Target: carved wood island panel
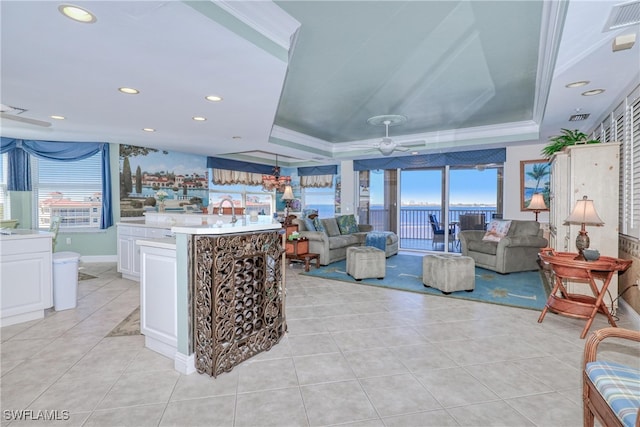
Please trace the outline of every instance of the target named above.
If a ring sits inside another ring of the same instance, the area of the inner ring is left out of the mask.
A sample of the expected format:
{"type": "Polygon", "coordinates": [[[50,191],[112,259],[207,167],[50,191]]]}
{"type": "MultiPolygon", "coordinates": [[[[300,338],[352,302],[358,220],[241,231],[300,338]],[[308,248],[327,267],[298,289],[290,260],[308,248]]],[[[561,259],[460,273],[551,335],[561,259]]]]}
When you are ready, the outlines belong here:
{"type": "Polygon", "coordinates": [[[206,373],[214,377],[231,369],[243,361],[263,351],[267,351],[281,339],[286,331],[286,322],[284,308],[284,280],[282,236],[278,230],[271,231],[218,235],[191,235],[189,247],[192,251],[190,270],[193,319],[192,329],[196,371],[206,373]]]}

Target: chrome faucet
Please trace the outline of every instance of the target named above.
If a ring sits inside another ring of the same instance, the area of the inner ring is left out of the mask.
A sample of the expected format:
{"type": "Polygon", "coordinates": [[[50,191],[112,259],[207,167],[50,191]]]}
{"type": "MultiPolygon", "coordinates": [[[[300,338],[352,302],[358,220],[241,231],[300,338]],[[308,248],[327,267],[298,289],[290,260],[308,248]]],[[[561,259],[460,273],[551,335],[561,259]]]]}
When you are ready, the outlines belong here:
{"type": "Polygon", "coordinates": [[[237,222],[237,218],[235,214],[235,207],[233,202],[232,199],[228,198],[223,198],[220,203],[218,208],[219,212],[218,215],[221,216],[223,215],[223,204],[226,200],[227,201],[231,204],[232,214],[231,222],[232,224],[236,222],[237,222]]]}

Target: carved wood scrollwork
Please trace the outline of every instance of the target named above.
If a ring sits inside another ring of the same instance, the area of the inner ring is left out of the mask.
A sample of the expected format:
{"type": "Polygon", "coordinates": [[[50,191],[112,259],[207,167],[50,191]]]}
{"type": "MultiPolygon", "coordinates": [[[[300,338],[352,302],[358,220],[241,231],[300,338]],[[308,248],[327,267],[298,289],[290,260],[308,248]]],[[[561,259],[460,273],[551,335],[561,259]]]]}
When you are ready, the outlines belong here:
{"type": "Polygon", "coordinates": [[[236,365],[260,352],[268,350],[281,339],[286,330],[284,307],[281,234],[277,231],[217,236],[194,236],[194,292],[193,297],[194,311],[193,334],[196,371],[206,373],[215,377],[221,373],[230,371],[236,365]]]}

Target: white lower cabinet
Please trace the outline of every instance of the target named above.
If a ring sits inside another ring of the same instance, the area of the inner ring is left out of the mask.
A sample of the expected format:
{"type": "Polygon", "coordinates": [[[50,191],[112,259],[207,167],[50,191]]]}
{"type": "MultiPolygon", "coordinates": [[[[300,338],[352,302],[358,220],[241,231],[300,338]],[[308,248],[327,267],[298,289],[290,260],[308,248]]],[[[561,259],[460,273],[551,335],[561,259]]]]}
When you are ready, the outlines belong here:
{"type": "Polygon", "coordinates": [[[40,233],[36,231],[22,230],[10,235],[1,235],[0,243],[0,326],[5,326],[43,318],[45,310],[53,305],[52,288],[52,235],[48,233],[40,233]]]}
{"type": "Polygon", "coordinates": [[[172,233],[169,228],[157,228],[145,226],[122,224],[118,224],[117,231],[117,271],[121,273],[123,278],[137,281],[140,280],[140,249],[135,240],[147,238],[162,238],[172,233]]]}
{"type": "Polygon", "coordinates": [[[141,299],[140,312],[140,324],[141,332],[145,337],[145,346],[174,360],[177,350],[177,293],[176,258],[175,242],[172,249],[170,244],[162,245],[166,247],[148,246],[147,242],[152,245],[156,243],[141,241],[140,250],[141,273],[140,284],[141,299]]]}

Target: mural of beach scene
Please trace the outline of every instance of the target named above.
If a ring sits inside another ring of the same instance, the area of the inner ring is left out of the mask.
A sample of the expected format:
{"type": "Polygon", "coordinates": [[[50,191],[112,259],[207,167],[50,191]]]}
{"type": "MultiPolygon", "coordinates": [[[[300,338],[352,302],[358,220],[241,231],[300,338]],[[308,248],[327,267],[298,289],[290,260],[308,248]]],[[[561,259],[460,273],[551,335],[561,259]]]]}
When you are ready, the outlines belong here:
{"type": "Polygon", "coordinates": [[[208,184],[209,180],[206,164],[206,156],[197,155],[178,152],[171,152],[149,148],[129,145],[120,145],[120,217],[141,217],[145,210],[155,209],[157,203],[156,193],[161,190],[167,193],[166,202],[175,200],[177,204],[189,204],[203,206],[207,206],[209,197],[208,184]]]}

